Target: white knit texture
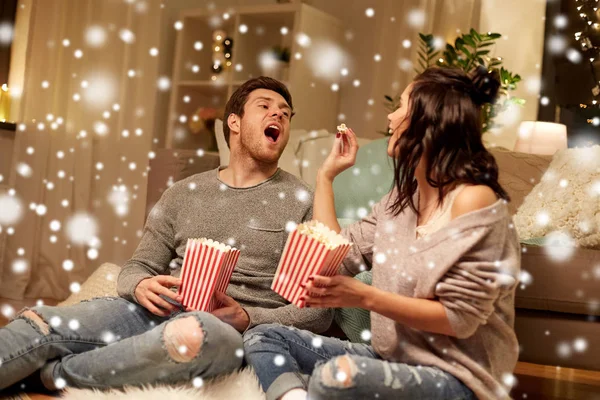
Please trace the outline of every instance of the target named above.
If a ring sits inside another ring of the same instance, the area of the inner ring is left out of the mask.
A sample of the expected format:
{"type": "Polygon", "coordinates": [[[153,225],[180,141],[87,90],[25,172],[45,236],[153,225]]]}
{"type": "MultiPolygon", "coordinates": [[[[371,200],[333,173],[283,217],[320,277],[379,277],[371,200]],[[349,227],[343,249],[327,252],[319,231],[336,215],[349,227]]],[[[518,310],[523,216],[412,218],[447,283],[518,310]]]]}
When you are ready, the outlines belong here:
{"type": "Polygon", "coordinates": [[[515,225],[521,239],[546,236],[554,232],[560,231],[571,236],[578,246],[596,249],[600,248],[600,146],[596,145],[591,147],[567,149],[556,153],[546,172],[540,181],[525,199],[514,218],[515,225]]]}

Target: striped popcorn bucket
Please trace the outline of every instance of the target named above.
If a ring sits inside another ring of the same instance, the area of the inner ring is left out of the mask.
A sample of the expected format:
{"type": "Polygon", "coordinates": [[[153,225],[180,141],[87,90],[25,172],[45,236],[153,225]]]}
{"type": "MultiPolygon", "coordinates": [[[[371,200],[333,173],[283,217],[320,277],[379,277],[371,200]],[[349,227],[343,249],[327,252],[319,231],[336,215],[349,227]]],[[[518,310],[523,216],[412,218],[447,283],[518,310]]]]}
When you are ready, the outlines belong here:
{"type": "Polygon", "coordinates": [[[213,297],[214,291],[225,292],[241,251],[204,239],[188,239],[181,274],[182,283],[178,292],[183,298],[182,302],[184,306],[194,310],[210,312],[221,306],[213,297]]]}
{"type": "Polygon", "coordinates": [[[308,293],[300,286],[308,282],[308,278],[313,275],[332,276],[336,274],[341,263],[350,250],[351,244],[342,244],[330,249],[323,243],[296,230],[289,235],[274,279],[271,288],[291,303],[301,308],[305,307],[305,302],[299,299],[308,293]]]}

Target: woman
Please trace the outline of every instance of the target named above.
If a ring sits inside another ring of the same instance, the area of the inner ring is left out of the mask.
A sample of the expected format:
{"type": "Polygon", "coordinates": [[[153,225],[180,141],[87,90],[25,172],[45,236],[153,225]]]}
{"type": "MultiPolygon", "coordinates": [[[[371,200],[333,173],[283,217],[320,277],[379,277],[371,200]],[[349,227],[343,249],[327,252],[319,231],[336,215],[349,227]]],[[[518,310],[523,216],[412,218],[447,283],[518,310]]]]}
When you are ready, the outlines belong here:
{"type": "Polygon", "coordinates": [[[353,250],[344,261],[339,275],[331,278],[315,276],[307,283],[307,307],[360,307],[371,311],[372,346],[350,343],[278,325],[259,326],[248,332],[244,339],[247,360],[255,369],[269,399],[307,398],[316,399],[378,398],[383,399],[488,399],[507,398],[519,347],[513,330],[515,290],[520,266],[520,249],[507,207],[508,196],[499,184],[497,163],[481,142],[481,104],[494,100],[499,87],[499,79],[482,68],[468,76],[459,70],[430,68],[417,77],[403,92],[398,110],[388,116],[391,135],[387,151],[395,162],[395,184],[393,190],[374,206],[372,215],[341,231],[336,219],[332,185],[334,177],[354,164],[357,148],[355,133],[350,130],[346,135],[338,133],[333,150],[319,171],[314,204],[314,217],[354,242],[353,250]],[[373,285],[369,286],[351,278],[365,268],[372,268],[373,285]]]}

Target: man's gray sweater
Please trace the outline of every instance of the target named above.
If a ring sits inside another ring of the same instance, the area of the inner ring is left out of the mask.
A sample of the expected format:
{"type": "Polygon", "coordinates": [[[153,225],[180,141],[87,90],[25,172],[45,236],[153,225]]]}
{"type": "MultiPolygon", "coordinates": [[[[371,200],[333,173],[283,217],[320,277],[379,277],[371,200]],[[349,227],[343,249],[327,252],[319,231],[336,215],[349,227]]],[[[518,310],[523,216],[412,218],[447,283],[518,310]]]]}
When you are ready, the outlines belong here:
{"type": "Polygon", "coordinates": [[[312,218],[312,194],[310,188],[292,175],[280,169],[271,178],[255,186],[244,188],[233,188],[219,180],[218,169],[192,176],[176,183],[166,190],[149,215],[141,241],[133,256],[123,267],[118,279],[118,294],[131,301],[136,301],[134,294],[136,287],[142,279],[162,274],[179,277],[188,238],[207,238],[231,245],[242,251],[226,293],[240,303],[250,317],[250,327],[266,323],[278,323],[322,333],[329,327],[332,320],[332,309],[299,309],[274,292],[270,288],[288,233],[285,228],[312,218]]]}

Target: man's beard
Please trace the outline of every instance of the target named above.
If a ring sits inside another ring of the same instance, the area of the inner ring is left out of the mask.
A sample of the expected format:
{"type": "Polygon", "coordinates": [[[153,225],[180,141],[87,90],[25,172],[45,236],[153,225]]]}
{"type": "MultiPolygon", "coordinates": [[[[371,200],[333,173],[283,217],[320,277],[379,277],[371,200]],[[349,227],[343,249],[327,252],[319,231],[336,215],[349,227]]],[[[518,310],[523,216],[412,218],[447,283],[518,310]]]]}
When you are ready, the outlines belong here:
{"type": "MultiPolygon", "coordinates": [[[[251,132],[253,128],[250,124],[246,123],[242,120],[240,134],[240,153],[247,156],[253,160],[262,164],[277,164],[281,155],[283,150],[276,153],[272,152],[264,151],[264,146],[260,141],[264,139],[258,135],[253,136],[251,132]]],[[[264,135],[263,131],[258,134],[264,135]]]]}

